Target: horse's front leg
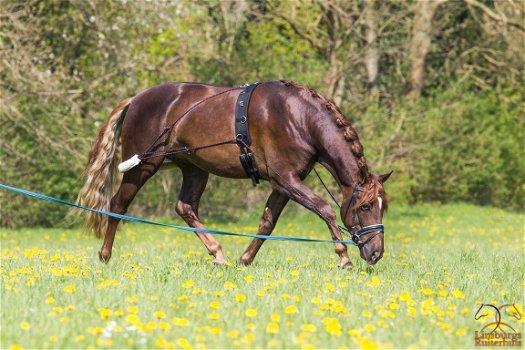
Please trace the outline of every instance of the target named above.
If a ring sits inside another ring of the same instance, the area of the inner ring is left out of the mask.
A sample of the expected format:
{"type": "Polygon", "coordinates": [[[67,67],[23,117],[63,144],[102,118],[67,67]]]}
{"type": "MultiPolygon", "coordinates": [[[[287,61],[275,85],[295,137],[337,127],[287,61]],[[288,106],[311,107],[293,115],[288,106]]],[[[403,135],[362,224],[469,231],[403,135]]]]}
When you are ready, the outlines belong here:
{"type": "MultiPolygon", "coordinates": [[[[272,232],[283,209],[289,200],[289,197],[285,194],[277,190],[273,190],[266,203],[264,211],[259,224],[258,235],[271,235],[272,232]]],[[[265,240],[256,238],[254,238],[243,254],[240,259],[240,263],[246,266],[251,264],[265,240]]]]}
{"type": "MultiPolygon", "coordinates": [[[[286,186],[282,186],[283,190],[296,202],[302,205],[306,208],[315,213],[323,219],[327,225],[333,240],[343,240],[342,234],[337,224],[336,215],[329,204],[316,195],[312,190],[305,186],[299,178],[294,176],[287,177],[286,186]]],[[[340,256],[340,261],[339,266],[345,268],[353,265],[348,255],[346,244],[340,243],[334,243],[335,251],[340,256]]]]}

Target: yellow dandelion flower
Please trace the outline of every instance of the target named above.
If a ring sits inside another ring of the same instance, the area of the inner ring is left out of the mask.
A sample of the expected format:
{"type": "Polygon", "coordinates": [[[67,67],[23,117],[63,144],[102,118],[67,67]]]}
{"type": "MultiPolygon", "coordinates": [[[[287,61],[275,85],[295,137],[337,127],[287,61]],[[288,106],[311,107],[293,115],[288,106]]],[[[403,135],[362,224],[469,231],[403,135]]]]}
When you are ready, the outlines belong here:
{"type": "Polygon", "coordinates": [[[175,317],[170,321],[176,326],[183,326],[181,327],[189,326],[189,320],[185,318],[179,318],[175,317]]]}
{"type": "Polygon", "coordinates": [[[456,330],[456,334],[459,335],[466,335],[466,330],[463,328],[459,328],[456,330]]]}
{"type": "Polygon", "coordinates": [[[441,328],[445,330],[447,330],[451,328],[452,327],[448,324],[444,322],[437,322],[437,325],[441,328]]]}
{"type": "Polygon", "coordinates": [[[74,341],[77,343],[83,342],[85,340],[85,336],[83,335],[77,335],[76,337],[75,335],[74,341]]]}
{"type": "Polygon", "coordinates": [[[138,312],[138,308],[135,306],[128,306],[127,309],[128,312],[133,314],[137,314],[138,312]]]}
{"type": "Polygon", "coordinates": [[[103,329],[100,327],[88,327],[87,330],[87,332],[93,335],[98,335],[103,333],[103,329]]]}
{"type": "Polygon", "coordinates": [[[31,326],[28,322],[23,321],[25,322],[21,322],[19,325],[22,330],[28,330],[32,327],[31,326]]]}
{"type": "Polygon", "coordinates": [[[294,276],[298,276],[299,275],[299,271],[297,270],[292,270],[290,273],[290,275],[294,276]]]}
{"type": "Polygon", "coordinates": [[[266,332],[274,334],[279,332],[279,325],[277,323],[271,322],[269,322],[266,328],[266,332]]]}
{"type": "Polygon", "coordinates": [[[13,350],[22,350],[25,348],[22,345],[18,344],[14,344],[8,349],[13,350]]]}
{"type": "Polygon", "coordinates": [[[311,299],[311,302],[314,304],[320,304],[322,302],[320,298],[319,297],[315,297],[311,299]]]}
{"type": "Polygon", "coordinates": [[[153,314],[154,317],[158,319],[164,319],[166,318],[166,314],[162,311],[155,311],[153,314]]]}
{"type": "Polygon", "coordinates": [[[49,340],[51,343],[55,343],[58,339],[58,337],[56,336],[51,336],[50,335],[49,340]]]}
{"type": "Polygon", "coordinates": [[[168,347],[168,343],[164,337],[162,336],[161,336],[156,339],[155,344],[156,347],[161,349],[166,348],[168,347]]]}
{"type": "Polygon", "coordinates": [[[445,297],[449,294],[448,293],[446,290],[442,289],[438,292],[439,296],[445,297]]]}
{"type": "Polygon", "coordinates": [[[125,320],[130,323],[135,323],[139,321],[139,317],[138,316],[134,314],[130,314],[125,317],[125,320]]]}
{"type": "Polygon", "coordinates": [[[244,279],[247,283],[248,281],[248,283],[253,281],[254,277],[251,275],[247,275],[249,276],[245,276],[244,279]]]}
{"type": "Polygon", "coordinates": [[[113,315],[113,312],[111,310],[104,308],[100,308],[102,307],[98,308],[97,309],[97,310],[99,313],[101,319],[107,319],[113,315]]]}
{"type": "Polygon", "coordinates": [[[332,335],[340,336],[342,333],[342,328],[340,324],[338,319],[335,318],[325,317],[322,321],[325,326],[326,332],[332,335]]]}
{"type": "Polygon", "coordinates": [[[257,310],[253,309],[247,309],[245,313],[246,316],[248,317],[252,317],[252,318],[257,316],[257,310]]]}
{"type": "Polygon", "coordinates": [[[301,350],[314,350],[316,349],[314,345],[308,344],[301,344],[301,350]]]}
{"type": "Polygon", "coordinates": [[[132,303],[136,303],[138,302],[138,298],[135,296],[131,296],[127,298],[128,302],[132,303]]]}
{"type": "Polygon", "coordinates": [[[452,292],[452,294],[453,296],[459,299],[464,299],[464,295],[463,294],[460,290],[456,289],[452,292]]]}
{"type": "Polygon", "coordinates": [[[302,324],[300,329],[306,332],[310,332],[312,333],[317,331],[317,327],[313,324],[302,324]]]}
{"type": "Polygon", "coordinates": [[[408,307],[407,310],[407,312],[409,316],[414,318],[416,315],[416,309],[413,307],[408,307]]]}
{"type": "Polygon", "coordinates": [[[124,315],[124,311],[119,309],[120,310],[116,310],[114,313],[114,315],[118,317],[122,317],[124,315]]]}
{"type": "Polygon", "coordinates": [[[219,291],[215,291],[214,294],[216,297],[221,297],[223,296],[223,292],[219,291]]]}
{"type": "Polygon", "coordinates": [[[213,301],[209,303],[210,308],[217,309],[220,307],[220,302],[216,301],[213,301]]]}
{"type": "Polygon", "coordinates": [[[55,299],[53,297],[49,296],[50,297],[47,297],[45,302],[47,303],[45,304],[51,304],[55,302],[55,299]]]}
{"type": "Polygon", "coordinates": [[[389,308],[393,310],[397,310],[399,309],[399,305],[395,303],[390,303],[389,306],[389,308]]]}
{"type": "Polygon", "coordinates": [[[236,294],[235,297],[236,301],[239,302],[244,302],[246,300],[246,296],[243,294],[236,294]]]}
{"type": "Polygon", "coordinates": [[[224,289],[227,290],[232,290],[237,288],[237,285],[234,283],[230,281],[226,281],[225,283],[224,281],[224,289]]]}
{"type": "Polygon", "coordinates": [[[234,329],[235,330],[231,330],[226,333],[226,336],[230,338],[237,338],[240,334],[240,332],[238,330],[234,329]]]}
{"type": "Polygon", "coordinates": [[[282,317],[278,314],[275,314],[275,313],[271,315],[271,318],[272,322],[280,322],[281,318],[282,317]]]}
{"type": "Polygon", "coordinates": [[[193,287],[195,283],[193,280],[189,280],[185,281],[182,285],[183,288],[187,289],[193,287]]]}
{"type": "Polygon", "coordinates": [[[371,280],[372,281],[365,283],[370,287],[375,287],[379,285],[380,284],[380,280],[377,276],[373,276],[371,280]]]}
{"type": "Polygon", "coordinates": [[[429,288],[425,288],[423,289],[419,289],[418,292],[425,295],[432,295],[436,293],[435,291],[429,288]]]}
{"type": "Polygon", "coordinates": [[[184,338],[179,338],[177,341],[177,345],[186,350],[188,349],[192,349],[192,347],[190,343],[184,338]]]}
{"type": "Polygon", "coordinates": [[[372,315],[370,311],[366,310],[365,310],[360,314],[364,317],[370,318],[372,315]]]}
{"type": "Polygon", "coordinates": [[[66,285],[63,289],[64,292],[69,293],[74,293],[76,291],[76,287],[72,285],[66,285]]]}
{"type": "Polygon", "coordinates": [[[257,292],[257,294],[259,297],[263,297],[265,295],[265,291],[263,290],[261,290],[257,292]]]}
{"type": "Polygon", "coordinates": [[[336,291],[335,290],[335,286],[332,284],[326,284],[324,290],[330,292],[336,291]]]}
{"type": "Polygon", "coordinates": [[[171,326],[168,322],[162,321],[160,322],[159,323],[159,329],[164,330],[162,331],[167,331],[171,329],[171,326]]]}
{"type": "Polygon", "coordinates": [[[370,333],[371,332],[375,330],[375,326],[372,324],[366,324],[364,327],[365,330],[370,333]]]}
{"type": "Polygon", "coordinates": [[[252,333],[246,333],[244,338],[245,340],[245,342],[250,343],[254,341],[255,339],[255,335],[252,333]]]}
{"type": "Polygon", "coordinates": [[[218,320],[220,317],[220,315],[218,314],[219,313],[213,312],[209,314],[209,318],[213,320],[218,320]]]}
{"type": "Polygon", "coordinates": [[[470,313],[472,311],[468,308],[463,308],[461,312],[462,316],[463,315],[470,313]]]}
{"type": "Polygon", "coordinates": [[[284,310],[284,312],[287,314],[294,314],[298,312],[298,310],[296,306],[294,305],[291,305],[287,306],[284,310]]]}
{"type": "Polygon", "coordinates": [[[67,305],[65,308],[65,310],[70,312],[73,311],[75,310],[73,309],[75,309],[73,305],[67,305]]]}

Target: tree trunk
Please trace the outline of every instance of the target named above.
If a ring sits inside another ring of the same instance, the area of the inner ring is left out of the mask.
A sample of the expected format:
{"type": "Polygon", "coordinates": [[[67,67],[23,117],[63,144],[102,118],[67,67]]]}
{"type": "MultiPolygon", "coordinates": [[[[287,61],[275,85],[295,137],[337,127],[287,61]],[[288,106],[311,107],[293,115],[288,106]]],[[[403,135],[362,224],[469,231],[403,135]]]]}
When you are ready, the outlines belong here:
{"type": "Polygon", "coordinates": [[[415,6],[415,11],[412,29],[412,36],[409,56],[411,68],[410,77],[410,89],[407,97],[411,99],[418,98],[420,95],[424,84],[425,60],[431,44],[432,34],[432,20],[436,11],[438,6],[446,0],[419,0],[415,6]]]}
{"type": "Polygon", "coordinates": [[[365,1],[364,17],[366,28],[366,35],[367,47],[366,58],[365,60],[368,78],[368,87],[370,91],[371,97],[377,96],[378,90],[378,63],[379,57],[377,45],[377,27],[376,14],[374,8],[375,0],[365,1]]]}

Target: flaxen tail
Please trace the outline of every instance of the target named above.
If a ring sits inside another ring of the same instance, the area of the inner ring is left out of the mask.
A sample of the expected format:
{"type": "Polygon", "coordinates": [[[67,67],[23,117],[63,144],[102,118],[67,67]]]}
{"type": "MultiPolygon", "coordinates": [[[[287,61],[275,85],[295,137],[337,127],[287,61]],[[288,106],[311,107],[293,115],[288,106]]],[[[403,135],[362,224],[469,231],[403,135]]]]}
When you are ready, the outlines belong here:
{"type": "MultiPolygon", "coordinates": [[[[117,167],[121,160],[121,148],[120,135],[122,123],[132,98],[129,98],[122,101],[111,113],[106,124],[101,129],[90,152],[88,161],[85,168],[86,182],[80,191],[77,199],[77,203],[87,207],[105,211],[110,211],[110,201],[115,192],[119,179],[117,167]]],[[[94,230],[95,237],[100,238],[104,236],[108,225],[108,217],[103,215],[92,212],[88,212],[85,219],[85,226],[94,230]]]]}

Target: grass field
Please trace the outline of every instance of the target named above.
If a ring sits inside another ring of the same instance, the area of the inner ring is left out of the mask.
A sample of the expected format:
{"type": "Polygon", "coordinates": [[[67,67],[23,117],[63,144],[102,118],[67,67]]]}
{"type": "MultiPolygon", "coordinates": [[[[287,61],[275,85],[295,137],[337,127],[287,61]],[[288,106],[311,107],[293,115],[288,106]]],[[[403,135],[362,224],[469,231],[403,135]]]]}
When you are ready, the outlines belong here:
{"type": "MultiPolygon", "coordinates": [[[[501,210],[464,205],[401,207],[394,206],[385,218],[385,256],[376,266],[369,266],[359,258],[357,248],[349,247],[355,267],[346,271],[336,267],[338,260],[331,244],[280,242],[266,242],[252,266],[242,267],[235,263],[250,240],[242,238],[218,237],[231,263],[226,266],[214,266],[197,238],[190,233],[135,224],[126,225],[118,232],[112,260],[107,266],[98,262],[97,251],[102,243],[78,230],[47,229],[1,230],[1,348],[354,348],[474,348],[474,333],[490,321],[490,316],[475,322],[474,316],[481,303],[504,304],[514,302],[522,313],[524,300],[524,215],[508,214],[501,210]]],[[[300,237],[330,238],[320,219],[300,211],[284,213],[275,234],[300,237]]],[[[210,220],[210,227],[247,233],[255,233],[258,217],[255,213],[232,222],[210,220]]],[[[523,317],[520,322],[503,313],[505,320],[517,326],[525,335],[523,317]]]]}

